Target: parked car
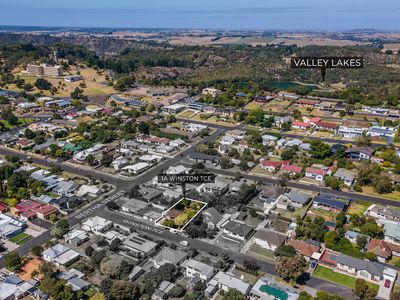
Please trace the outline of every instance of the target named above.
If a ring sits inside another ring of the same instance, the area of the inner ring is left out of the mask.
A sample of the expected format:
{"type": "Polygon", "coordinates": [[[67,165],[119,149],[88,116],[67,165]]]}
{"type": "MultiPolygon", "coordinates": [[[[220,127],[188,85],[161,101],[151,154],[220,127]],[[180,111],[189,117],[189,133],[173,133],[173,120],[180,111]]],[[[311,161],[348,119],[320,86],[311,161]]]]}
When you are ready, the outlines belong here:
{"type": "Polygon", "coordinates": [[[179,244],[186,246],[188,246],[189,243],[187,242],[189,241],[183,240],[179,242],[181,243],[179,244]]]}
{"type": "Polygon", "coordinates": [[[389,288],[391,284],[391,281],[388,279],[386,279],[384,283],[384,286],[387,288],[389,288]]]}

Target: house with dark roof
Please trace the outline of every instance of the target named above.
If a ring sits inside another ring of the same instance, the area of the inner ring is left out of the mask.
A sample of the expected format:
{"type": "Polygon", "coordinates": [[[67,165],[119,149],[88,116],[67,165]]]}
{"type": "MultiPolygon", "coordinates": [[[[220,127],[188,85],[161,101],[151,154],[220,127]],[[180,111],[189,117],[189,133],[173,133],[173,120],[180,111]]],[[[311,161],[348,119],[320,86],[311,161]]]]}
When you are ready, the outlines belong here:
{"type": "Polygon", "coordinates": [[[198,152],[194,152],[189,154],[189,159],[196,162],[200,163],[211,164],[216,163],[218,162],[218,158],[216,156],[212,155],[210,155],[198,152]]]}
{"type": "Polygon", "coordinates": [[[253,232],[253,228],[246,224],[235,221],[228,221],[223,228],[223,231],[227,236],[238,240],[245,241],[250,237],[253,232]]]}
{"type": "Polygon", "coordinates": [[[339,254],[336,259],[336,269],[347,273],[359,278],[380,283],[382,281],[387,279],[394,283],[397,276],[397,271],[382,264],[365,260],[358,259],[344,254],[339,254]]]}
{"type": "Polygon", "coordinates": [[[370,147],[356,147],[348,149],[346,152],[345,151],[347,157],[354,160],[370,160],[374,152],[374,149],[370,147]]]}
{"type": "Polygon", "coordinates": [[[218,224],[220,223],[222,219],[222,215],[213,207],[209,207],[201,212],[202,218],[203,216],[203,221],[207,226],[210,230],[217,228],[218,224]]]}
{"type": "Polygon", "coordinates": [[[346,210],[350,202],[350,199],[342,198],[338,198],[332,195],[324,194],[320,194],[314,198],[313,205],[314,207],[330,211],[335,211],[339,212],[344,211],[346,210]]]}
{"type": "Polygon", "coordinates": [[[292,189],[290,192],[285,194],[285,196],[289,199],[292,206],[297,207],[302,207],[306,205],[310,202],[311,198],[311,194],[303,192],[297,189],[292,189]]]}
{"type": "Polygon", "coordinates": [[[287,237],[287,236],[284,235],[273,231],[267,230],[258,230],[254,235],[254,244],[255,244],[267,250],[275,251],[277,247],[281,246],[286,241],[287,237]]]}

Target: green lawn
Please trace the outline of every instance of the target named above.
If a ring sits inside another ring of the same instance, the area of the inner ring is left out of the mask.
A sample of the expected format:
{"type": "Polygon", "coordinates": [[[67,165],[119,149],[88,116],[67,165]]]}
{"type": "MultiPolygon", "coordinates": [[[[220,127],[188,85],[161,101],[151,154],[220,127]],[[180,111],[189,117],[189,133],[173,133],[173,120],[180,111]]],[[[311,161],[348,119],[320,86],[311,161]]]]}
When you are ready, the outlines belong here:
{"type": "Polygon", "coordinates": [[[9,239],[11,242],[16,244],[21,245],[28,241],[29,240],[33,237],[25,233],[21,233],[9,239]]]}
{"type": "MultiPolygon", "coordinates": [[[[351,288],[355,288],[356,278],[351,276],[346,275],[341,273],[338,273],[329,268],[321,266],[317,266],[313,274],[316,277],[342,285],[351,288]]],[[[379,290],[379,286],[378,285],[373,283],[367,282],[368,285],[372,288],[376,289],[377,291],[379,290]]]]}

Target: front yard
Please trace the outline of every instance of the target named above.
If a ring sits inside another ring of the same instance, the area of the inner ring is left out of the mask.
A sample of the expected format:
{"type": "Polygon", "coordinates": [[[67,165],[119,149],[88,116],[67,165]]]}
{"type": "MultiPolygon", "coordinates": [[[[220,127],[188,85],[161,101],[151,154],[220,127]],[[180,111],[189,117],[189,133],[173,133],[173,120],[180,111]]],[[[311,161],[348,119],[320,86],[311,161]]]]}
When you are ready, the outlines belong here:
{"type": "MultiPolygon", "coordinates": [[[[355,287],[356,282],[356,278],[345,274],[339,273],[336,272],[329,268],[321,266],[317,266],[313,274],[313,276],[345,286],[354,289],[355,287]]],[[[378,291],[380,287],[376,284],[369,282],[366,283],[372,288],[376,289],[378,291]]]]}
{"type": "Polygon", "coordinates": [[[16,235],[8,240],[18,245],[21,245],[25,243],[31,239],[33,237],[25,233],[21,233],[17,235],[16,235]]]}

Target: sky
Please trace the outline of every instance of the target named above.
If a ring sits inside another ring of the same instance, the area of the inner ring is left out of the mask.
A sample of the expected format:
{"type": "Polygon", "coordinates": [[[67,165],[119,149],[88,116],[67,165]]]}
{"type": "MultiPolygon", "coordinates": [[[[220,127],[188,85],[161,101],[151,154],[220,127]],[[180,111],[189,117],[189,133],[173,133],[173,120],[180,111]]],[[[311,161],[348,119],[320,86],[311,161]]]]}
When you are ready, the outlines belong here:
{"type": "Polygon", "coordinates": [[[238,29],[285,30],[325,30],[329,31],[368,28],[400,31],[400,0],[246,0],[108,0],[0,0],[0,25],[47,26],[90,27],[164,28],[238,29]]]}

